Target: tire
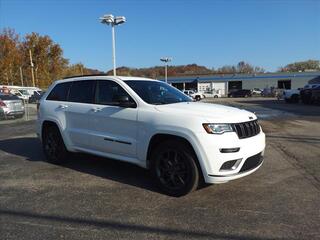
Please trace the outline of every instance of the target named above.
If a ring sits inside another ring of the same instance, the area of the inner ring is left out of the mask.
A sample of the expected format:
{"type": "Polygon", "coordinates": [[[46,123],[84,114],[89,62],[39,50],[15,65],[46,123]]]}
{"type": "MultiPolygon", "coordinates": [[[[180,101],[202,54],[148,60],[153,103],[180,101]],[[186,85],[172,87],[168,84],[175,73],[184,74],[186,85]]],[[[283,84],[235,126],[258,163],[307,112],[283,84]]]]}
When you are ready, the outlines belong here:
{"type": "Polygon", "coordinates": [[[294,103],[298,103],[299,101],[299,95],[295,94],[291,96],[291,102],[294,103]]]}
{"type": "Polygon", "coordinates": [[[198,94],[195,98],[196,101],[200,101],[201,99],[201,98],[198,94]]]}
{"type": "Polygon", "coordinates": [[[216,95],[214,95],[214,98],[218,98],[218,96],[216,95]]]}
{"type": "Polygon", "coordinates": [[[25,115],[23,114],[18,114],[20,115],[16,115],[15,118],[21,118],[25,115]]]}
{"type": "Polygon", "coordinates": [[[51,125],[46,127],[43,131],[42,144],[44,154],[48,162],[55,164],[58,164],[63,162],[66,161],[66,160],[68,156],[68,152],[66,148],[59,130],[57,126],[51,125]]]}
{"type": "Polygon", "coordinates": [[[151,170],[157,184],[162,191],[168,195],[172,196],[177,197],[183,196],[193,191],[198,188],[199,182],[199,169],[197,165],[197,160],[192,150],[189,146],[181,141],[173,140],[169,140],[159,144],[152,152],[151,157],[151,170]]]}

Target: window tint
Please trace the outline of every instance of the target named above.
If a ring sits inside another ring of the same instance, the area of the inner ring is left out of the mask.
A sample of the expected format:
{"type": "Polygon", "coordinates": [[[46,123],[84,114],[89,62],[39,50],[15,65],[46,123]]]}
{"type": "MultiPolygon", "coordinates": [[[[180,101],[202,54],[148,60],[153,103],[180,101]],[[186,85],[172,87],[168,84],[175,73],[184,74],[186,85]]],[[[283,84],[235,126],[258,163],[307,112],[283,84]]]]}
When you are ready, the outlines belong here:
{"type": "Polygon", "coordinates": [[[72,82],[68,82],[64,83],[60,83],[55,86],[48,96],[46,100],[61,101],[66,101],[67,99],[68,92],[72,82]]]}
{"type": "Polygon", "coordinates": [[[93,103],[94,96],[94,92],[95,84],[96,81],[92,80],[85,80],[83,81],[77,81],[73,82],[69,93],[68,101],[72,102],[87,103],[93,103]]]}
{"type": "Polygon", "coordinates": [[[112,81],[103,80],[99,80],[98,82],[97,80],[96,97],[95,101],[97,104],[110,105],[119,105],[119,99],[124,96],[128,97],[130,102],[134,102],[134,101],[130,96],[121,86],[116,83],[112,81]]]}
{"type": "Polygon", "coordinates": [[[19,100],[21,99],[14,95],[4,95],[0,94],[0,100],[5,100],[3,101],[8,100],[19,100]]]}

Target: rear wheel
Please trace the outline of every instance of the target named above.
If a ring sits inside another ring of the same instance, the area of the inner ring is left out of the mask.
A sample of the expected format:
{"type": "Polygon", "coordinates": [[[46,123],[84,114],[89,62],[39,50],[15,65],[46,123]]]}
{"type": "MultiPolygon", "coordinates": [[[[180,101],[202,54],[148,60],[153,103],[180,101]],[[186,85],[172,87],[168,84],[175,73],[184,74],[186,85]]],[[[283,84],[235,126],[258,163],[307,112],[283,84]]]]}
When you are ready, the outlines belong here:
{"type": "Polygon", "coordinates": [[[199,181],[199,169],[196,163],[196,158],[193,152],[188,145],[180,141],[169,140],[163,143],[162,143],[156,147],[152,153],[151,159],[152,161],[151,169],[158,185],[166,194],[177,197],[185,195],[193,191],[198,187],[199,181]]]}
{"type": "Polygon", "coordinates": [[[23,114],[18,114],[20,115],[16,115],[15,118],[21,118],[25,115],[23,114]]]}
{"type": "Polygon", "coordinates": [[[48,162],[56,164],[64,162],[67,159],[68,153],[59,130],[57,126],[51,125],[44,128],[43,133],[43,137],[42,141],[43,151],[45,155],[48,162]]]}
{"type": "Polygon", "coordinates": [[[293,103],[298,103],[299,101],[299,95],[295,94],[293,96],[292,94],[291,101],[293,103]]]}

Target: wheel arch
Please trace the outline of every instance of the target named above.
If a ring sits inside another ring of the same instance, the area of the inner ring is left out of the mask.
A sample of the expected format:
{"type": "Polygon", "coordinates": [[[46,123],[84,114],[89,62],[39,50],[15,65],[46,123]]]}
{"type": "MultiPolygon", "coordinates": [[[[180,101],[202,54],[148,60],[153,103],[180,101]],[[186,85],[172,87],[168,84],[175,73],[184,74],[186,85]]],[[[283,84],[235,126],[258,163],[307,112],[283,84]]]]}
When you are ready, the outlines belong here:
{"type": "Polygon", "coordinates": [[[41,139],[43,139],[45,129],[51,126],[57,127],[59,130],[61,135],[61,130],[59,126],[55,121],[49,120],[45,120],[42,122],[41,131],[41,139]]]}
{"type": "Polygon", "coordinates": [[[186,144],[190,148],[196,159],[196,163],[200,172],[201,178],[203,178],[204,174],[204,167],[201,163],[199,159],[200,158],[200,154],[197,150],[192,142],[187,139],[187,137],[174,134],[170,133],[157,133],[152,136],[149,142],[147,150],[146,159],[146,164],[147,168],[150,168],[151,158],[152,151],[162,142],[169,140],[173,140],[180,141],[186,144]]]}

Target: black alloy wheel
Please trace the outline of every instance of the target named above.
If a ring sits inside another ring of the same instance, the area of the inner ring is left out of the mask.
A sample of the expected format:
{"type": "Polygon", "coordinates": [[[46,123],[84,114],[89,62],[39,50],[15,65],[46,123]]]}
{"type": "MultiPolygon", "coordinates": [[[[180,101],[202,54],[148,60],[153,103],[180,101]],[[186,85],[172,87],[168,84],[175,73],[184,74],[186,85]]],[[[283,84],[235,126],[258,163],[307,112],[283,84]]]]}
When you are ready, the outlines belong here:
{"type": "Polygon", "coordinates": [[[166,194],[177,197],[185,195],[191,192],[197,188],[199,181],[199,172],[194,155],[190,149],[183,143],[175,141],[167,141],[159,146],[153,155],[153,168],[152,166],[153,173],[159,186],[166,194]]]}

